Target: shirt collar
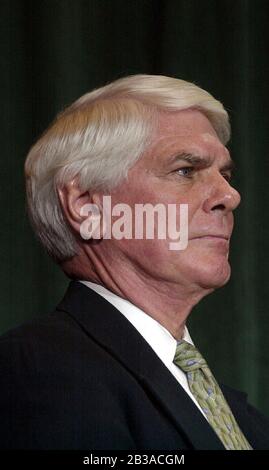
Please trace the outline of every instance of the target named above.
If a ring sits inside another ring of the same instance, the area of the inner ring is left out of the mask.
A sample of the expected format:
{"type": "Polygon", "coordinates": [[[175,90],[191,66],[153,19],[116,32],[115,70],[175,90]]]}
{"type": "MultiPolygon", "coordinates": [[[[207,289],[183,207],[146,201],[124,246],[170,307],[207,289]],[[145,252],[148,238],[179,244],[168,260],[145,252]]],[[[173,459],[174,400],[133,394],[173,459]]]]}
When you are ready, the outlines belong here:
{"type": "MultiPolygon", "coordinates": [[[[79,281],[93,290],[104,298],[126,317],[143,337],[162,361],[167,365],[172,364],[175,354],[177,345],[177,341],[166,328],[149,315],[127,300],[122,298],[100,285],[87,281],[79,281]]],[[[182,339],[192,344],[193,344],[191,337],[186,326],[185,325],[182,339]]]]}

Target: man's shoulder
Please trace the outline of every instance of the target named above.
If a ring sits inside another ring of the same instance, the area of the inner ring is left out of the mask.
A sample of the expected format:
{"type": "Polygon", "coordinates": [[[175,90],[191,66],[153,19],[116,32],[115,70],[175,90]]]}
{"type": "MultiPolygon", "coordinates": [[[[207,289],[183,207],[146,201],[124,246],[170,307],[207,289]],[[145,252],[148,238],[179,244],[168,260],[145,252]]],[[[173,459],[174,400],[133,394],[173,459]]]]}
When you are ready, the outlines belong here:
{"type": "Polygon", "coordinates": [[[73,332],[78,328],[74,321],[64,312],[59,312],[56,310],[48,314],[35,318],[13,328],[4,333],[0,337],[0,351],[12,347],[15,349],[17,347],[22,347],[28,345],[34,347],[36,344],[39,348],[43,344],[52,343],[56,346],[60,344],[56,340],[73,332]]]}
{"type": "Polygon", "coordinates": [[[5,378],[3,386],[0,392],[0,396],[10,403],[10,399],[18,400],[18,395],[29,407],[32,399],[39,401],[42,395],[44,404],[47,399],[44,395],[47,391],[47,397],[51,397],[57,403],[65,403],[74,396],[78,402],[83,403],[83,391],[86,387],[89,396],[95,397],[104,393],[108,395],[110,390],[115,390],[119,388],[128,388],[128,382],[133,380],[121,364],[104,346],[100,344],[77,323],[73,317],[64,311],[55,310],[54,312],[26,323],[7,332],[0,337],[0,376],[5,378]]]}
{"type": "Polygon", "coordinates": [[[0,369],[1,373],[16,374],[20,372],[33,375],[52,374],[57,371],[60,372],[70,367],[70,376],[75,373],[75,364],[87,363],[89,368],[98,366],[99,367],[109,362],[109,358],[104,350],[90,335],[86,333],[78,322],[70,315],[67,312],[56,310],[52,312],[18,326],[4,333],[0,338],[0,369]]]}
{"type": "MultiPolygon", "coordinates": [[[[129,446],[129,437],[121,436],[121,429],[114,429],[115,415],[124,421],[122,400],[127,401],[128,383],[129,376],[117,361],[89,335],[82,328],[67,312],[57,310],[50,314],[22,325],[7,332],[0,337],[0,375],[3,379],[0,391],[0,439],[2,448],[86,448],[88,440],[95,448],[103,439],[106,445],[105,437],[99,436],[103,429],[110,429],[109,435],[115,433],[115,442],[127,440],[129,446]]],[[[113,442],[107,446],[118,445],[113,442]]]]}
{"type": "MultiPolygon", "coordinates": [[[[72,381],[78,384],[83,380],[90,384],[94,380],[98,381],[105,386],[110,387],[116,376],[120,382],[126,374],[126,370],[107,346],[105,342],[99,339],[91,330],[86,323],[95,324],[99,321],[101,330],[106,329],[105,321],[101,317],[102,304],[100,309],[98,303],[87,302],[86,311],[83,311],[83,306],[76,302],[72,303],[77,305],[72,311],[68,310],[66,300],[73,300],[69,288],[64,298],[57,306],[54,311],[36,318],[8,331],[0,336],[0,375],[8,377],[20,385],[25,379],[26,375],[30,381],[37,381],[43,377],[52,378],[63,381],[63,383],[72,381]],[[88,320],[94,316],[94,320],[88,320]]],[[[89,292],[90,300],[98,294],[92,294],[89,289],[77,283],[72,283],[71,290],[76,292],[76,300],[80,301],[89,292]]],[[[115,335],[119,334],[115,330],[115,335]]]]}
{"type": "MultiPolygon", "coordinates": [[[[46,314],[39,315],[34,318],[7,331],[0,336],[0,353],[7,349],[12,348],[14,354],[16,349],[29,348],[41,350],[48,347],[54,349],[64,349],[71,343],[73,347],[77,336],[83,336],[83,332],[80,323],[76,319],[76,315],[63,308],[65,299],[70,299],[70,285],[63,298],[55,308],[55,309],[46,314]]],[[[77,282],[70,283],[74,289],[79,290],[81,284],[77,282]]],[[[81,343],[77,341],[76,348],[81,343]]],[[[79,311],[79,307],[76,309],[79,311]]]]}
{"type": "Polygon", "coordinates": [[[61,354],[64,354],[76,333],[76,326],[70,324],[71,320],[61,312],[55,312],[51,313],[29,321],[10,330],[3,334],[0,338],[0,369],[9,372],[14,371],[17,369],[26,372],[35,368],[41,370],[41,366],[47,368],[52,360],[49,359],[54,357],[53,361],[56,362],[59,358],[61,354]]]}

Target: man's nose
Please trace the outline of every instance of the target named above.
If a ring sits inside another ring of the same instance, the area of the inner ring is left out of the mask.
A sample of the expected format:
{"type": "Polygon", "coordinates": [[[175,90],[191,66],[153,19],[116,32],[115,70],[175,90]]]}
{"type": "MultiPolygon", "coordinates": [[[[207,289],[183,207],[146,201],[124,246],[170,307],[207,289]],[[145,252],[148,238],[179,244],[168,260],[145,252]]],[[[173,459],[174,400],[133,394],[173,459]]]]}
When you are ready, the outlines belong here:
{"type": "Polygon", "coordinates": [[[230,184],[223,176],[219,175],[219,179],[215,180],[210,192],[203,204],[203,209],[207,212],[217,210],[225,212],[229,212],[235,210],[240,203],[241,197],[238,191],[230,185],[230,184]]]}

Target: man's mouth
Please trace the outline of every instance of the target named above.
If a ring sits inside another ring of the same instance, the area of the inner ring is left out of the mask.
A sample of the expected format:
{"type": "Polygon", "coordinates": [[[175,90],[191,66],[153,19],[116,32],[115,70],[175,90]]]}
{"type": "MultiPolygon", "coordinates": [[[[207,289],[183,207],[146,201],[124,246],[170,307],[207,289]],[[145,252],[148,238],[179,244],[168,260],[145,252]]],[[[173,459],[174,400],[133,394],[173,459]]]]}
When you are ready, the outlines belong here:
{"type": "Polygon", "coordinates": [[[190,237],[190,240],[199,239],[220,239],[224,240],[229,241],[230,237],[229,235],[219,234],[202,234],[204,235],[193,236],[195,237],[190,237]]]}

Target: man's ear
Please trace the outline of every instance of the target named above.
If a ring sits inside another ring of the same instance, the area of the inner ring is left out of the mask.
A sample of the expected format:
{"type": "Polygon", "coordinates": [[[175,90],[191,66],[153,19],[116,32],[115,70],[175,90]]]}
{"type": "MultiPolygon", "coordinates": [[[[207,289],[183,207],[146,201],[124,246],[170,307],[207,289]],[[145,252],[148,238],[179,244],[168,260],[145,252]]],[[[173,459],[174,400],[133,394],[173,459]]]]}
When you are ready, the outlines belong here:
{"type": "Polygon", "coordinates": [[[88,207],[97,208],[92,212],[98,213],[100,218],[99,225],[100,230],[99,231],[100,235],[96,237],[98,238],[102,238],[102,229],[101,231],[103,214],[100,194],[96,192],[92,194],[88,191],[82,191],[78,183],[77,178],[75,178],[60,188],[57,188],[58,196],[65,216],[68,222],[75,232],[84,239],[95,238],[95,236],[83,236],[81,229],[87,220],[90,223],[88,207]]]}

